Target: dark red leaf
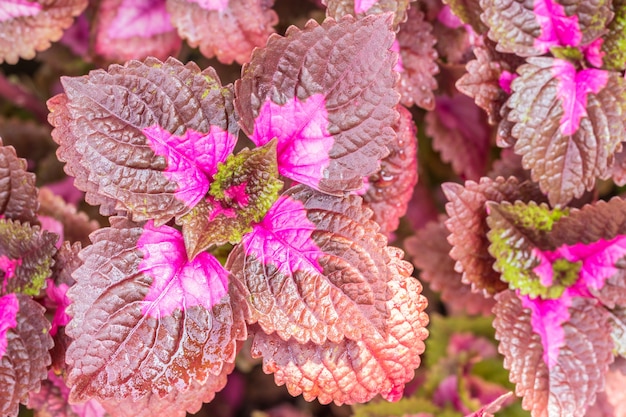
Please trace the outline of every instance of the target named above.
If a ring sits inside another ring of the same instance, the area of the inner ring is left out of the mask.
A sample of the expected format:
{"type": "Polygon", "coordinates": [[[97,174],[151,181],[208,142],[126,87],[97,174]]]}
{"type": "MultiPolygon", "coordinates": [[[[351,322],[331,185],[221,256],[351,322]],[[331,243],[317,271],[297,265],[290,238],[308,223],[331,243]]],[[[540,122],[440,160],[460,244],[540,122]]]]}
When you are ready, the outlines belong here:
{"type": "Polygon", "coordinates": [[[27,171],[27,161],[17,157],[15,150],[12,146],[2,146],[2,142],[0,138],[0,213],[2,217],[23,222],[36,223],[37,219],[36,212],[38,204],[37,199],[38,190],[35,186],[35,175],[27,171]]]}

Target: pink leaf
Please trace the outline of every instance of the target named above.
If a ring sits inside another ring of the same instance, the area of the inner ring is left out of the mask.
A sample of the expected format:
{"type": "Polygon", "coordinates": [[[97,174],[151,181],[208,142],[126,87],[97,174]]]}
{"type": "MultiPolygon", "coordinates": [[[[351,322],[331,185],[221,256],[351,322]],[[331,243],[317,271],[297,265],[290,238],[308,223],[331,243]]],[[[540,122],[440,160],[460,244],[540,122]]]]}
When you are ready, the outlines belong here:
{"type": "Polygon", "coordinates": [[[7,347],[7,331],[17,326],[16,316],[19,309],[19,302],[15,294],[8,294],[0,297],[0,359],[5,355],[7,347]]]}
{"type": "Polygon", "coordinates": [[[41,4],[25,0],[6,0],[0,4],[0,23],[3,22],[21,17],[34,16],[41,12],[43,8],[41,4]]]}
{"type": "Polygon", "coordinates": [[[565,13],[565,9],[562,5],[551,0],[535,0],[533,4],[533,11],[541,29],[541,34],[534,42],[534,46],[542,53],[546,53],[552,46],[578,46],[582,40],[582,35],[576,15],[569,16],[565,13]]]}

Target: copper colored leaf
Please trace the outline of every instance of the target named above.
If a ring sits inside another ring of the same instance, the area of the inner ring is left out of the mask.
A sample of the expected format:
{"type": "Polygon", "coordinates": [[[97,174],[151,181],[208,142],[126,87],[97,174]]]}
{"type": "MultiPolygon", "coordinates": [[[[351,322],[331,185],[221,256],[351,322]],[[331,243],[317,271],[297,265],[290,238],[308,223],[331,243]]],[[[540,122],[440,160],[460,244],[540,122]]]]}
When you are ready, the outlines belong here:
{"type": "Polygon", "coordinates": [[[607,0],[596,0],[580,2],[571,2],[552,0],[536,0],[531,2],[522,0],[481,0],[480,4],[483,10],[482,20],[489,28],[488,36],[498,43],[497,49],[502,52],[513,53],[522,56],[532,56],[541,55],[554,46],[586,46],[603,34],[608,23],[612,19],[611,2],[607,0]]]}
{"type": "Polygon", "coordinates": [[[25,159],[18,158],[14,148],[10,146],[3,146],[0,139],[0,214],[5,218],[16,220],[23,222],[36,222],[37,198],[38,191],[35,186],[35,175],[27,171],[27,163],[25,159]]]}
{"type": "Polygon", "coordinates": [[[390,49],[393,39],[388,16],[374,15],[358,20],[348,16],[338,21],[329,18],[322,25],[310,20],[303,30],[291,27],[285,37],[271,36],[266,47],[255,52],[250,63],[244,66],[241,79],[236,82],[236,105],[243,130],[259,144],[268,143],[274,136],[278,137],[279,171],[301,163],[300,159],[319,154],[316,164],[316,175],[308,184],[326,193],[339,195],[346,191],[362,189],[364,177],[373,174],[378,168],[379,161],[389,153],[388,147],[395,137],[393,126],[397,118],[395,108],[399,97],[393,90],[397,75],[392,70],[395,60],[390,49]],[[304,155],[296,151],[288,166],[283,165],[281,148],[305,148],[307,137],[316,137],[320,142],[317,149],[308,150],[304,155]],[[301,121],[293,126],[293,119],[301,121]]]}
{"type": "Polygon", "coordinates": [[[462,282],[462,274],[455,270],[455,261],[450,257],[449,253],[452,247],[447,240],[448,233],[442,217],[441,221],[428,223],[424,228],[418,231],[414,237],[406,239],[404,245],[407,253],[416,267],[420,270],[420,275],[421,280],[429,283],[431,289],[441,293],[441,298],[449,312],[453,314],[465,313],[489,315],[494,304],[493,299],[487,298],[480,292],[472,292],[470,286],[462,282]]]}
{"type": "Polygon", "coordinates": [[[542,357],[543,353],[541,336],[534,332],[530,312],[524,309],[520,300],[513,291],[505,291],[496,296],[495,318],[496,338],[500,341],[499,350],[505,357],[503,366],[510,370],[510,381],[516,384],[516,394],[523,397],[522,406],[536,416],[553,416],[584,415],[584,411],[595,402],[597,392],[604,388],[604,376],[613,357],[611,351],[612,345],[607,312],[598,306],[592,299],[574,298],[569,309],[570,320],[563,323],[564,343],[558,350],[558,361],[549,368],[542,357]]]}
{"type": "Polygon", "coordinates": [[[521,76],[512,83],[514,92],[507,103],[511,109],[507,119],[515,124],[511,133],[516,137],[515,152],[523,156],[523,167],[530,170],[533,180],[538,182],[543,192],[548,194],[551,204],[566,204],[573,198],[581,196],[585,190],[592,190],[597,177],[606,178],[610,176],[614,153],[619,149],[621,139],[626,133],[624,114],[626,114],[626,82],[616,73],[593,69],[576,70],[570,62],[551,58],[533,58],[517,70],[521,76]]]}
{"type": "Polygon", "coordinates": [[[533,184],[528,182],[520,183],[514,176],[507,179],[499,177],[495,179],[482,178],[479,183],[471,181],[466,182],[464,187],[458,184],[447,183],[442,186],[448,200],[446,207],[449,218],[446,225],[451,233],[448,239],[453,247],[449,255],[457,261],[455,269],[463,274],[463,282],[472,285],[473,290],[484,290],[488,293],[493,294],[507,288],[507,284],[500,280],[500,274],[493,269],[494,259],[488,252],[489,242],[487,238],[488,226],[486,222],[487,213],[485,204],[489,201],[499,202],[516,200],[541,202],[546,199],[533,184]]]}
{"type": "Polygon", "coordinates": [[[29,297],[22,294],[8,294],[0,298],[0,316],[2,320],[0,324],[0,375],[0,415],[10,417],[17,417],[20,403],[26,404],[29,392],[39,390],[41,382],[47,376],[47,367],[50,363],[50,356],[48,351],[53,345],[52,338],[48,332],[50,325],[44,316],[44,309],[29,297]],[[2,331],[7,310],[7,298],[18,308],[13,310],[13,326],[9,327],[4,335],[2,331]],[[6,350],[2,349],[1,343],[3,338],[6,338],[6,350]]]}
{"type": "Polygon", "coordinates": [[[171,16],[172,22],[178,30],[179,35],[185,39],[193,47],[199,47],[201,53],[208,58],[216,57],[222,63],[231,64],[234,60],[241,64],[248,62],[253,49],[265,45],[268,38],[274,31],[273,26],[277,24],[278,20],[276,13],[272,10],[273,0],[232,0],[214,1],[192,0],[166,0],[167,9],[171,16]]]}
{"type": "Polygon", "coordinates": [[[387,333],[383,336],[376,332],[363,333],[361,338],[354,340],[348,339],[338,342],[327,341],[319,345],[312,343],[300,344],[293,340],[283,341],[275,334],[256,333],[253,345],[253,356],[263,356],[263,368],[266,373],[274,373],[275,382],[280,385],[285,384],[292,395],[302,394],[307,401],[317,398],[323,404],[333,402],[337,404],[366,402],[379,393],[390,402],[401,398],[405,384],[414,377],[414,369],[420,365],[420,355],[424,350],[424,340],[428,333],[425,327],[429,320],[424,311],[426,300],[420,293],[422,288],[418,281],[410,276],[411,267],[400,259],[402,252],[396,249],[389,248],[393,279],[387,284],[393,296],[387,303],[390,313],[387,333]]]}
{"type": "Polygon", "coordinates": [[[92,235],[93,244],[81,252],[82,266],[72,274],[77,282],[68,293],[72,303],[68,311],[72,319],[66,329],[67,334],[75,340],[67,350],[68,384],[72,389],[69,401],[81,401],[91,398],[119,401],[127,397],[137,401],[153,394],[161,397],[178,395],[196,384],[204,384],[234,362],[238,341],[246,338],[246,330],[243,321],[235,321],[228,296],[224,296],[210,308],[208,298],[215,290],[215,278],[205,275],[210,270],[199,256],[192,263],[186,263],[180,258],[185,256],[182,238],[166,226],[156,229],[149,225],[140,227],[122,218],[111,218],[112,227],[99,230],[92,235]]]}
{"type": "Polygon", "coordinates": [[[87,0],[5,0],[0,3],[0,31],[3,35],[0,39],[0,63],[4,61],[10,64],[15,64],[20,58],[29,59],[34,58],[36,52],[47,49],[51,43],[60,39],[64,30],[72,24],[74,17],[81,13],[87,6],[87,0]]]}
{"type": "Polygon", "coordinates": [[[393,278],[386,249],[386,239],[377,232],[378,226],[370,219],[371,211],[362,206],[360,196],[351,196],[342,198],[325,195],[303,186],[296,186],[279,198],[261,223],[254,226],[253,232],[245,236],[243,241],[230,255],[227,266],[236,280],[236,289],[247,302],[250,311],[247,318],[248,323],[258,322],[266,333],[277,332],[280,338],[287,341],[291,336],[300,343],[322,343],[327,340],[338,342],[347,337],[358,339],[364,334],[380,332],[384,334],[389,313],[387,309],[388,292],[386,282],[393,278]]]}
{"type": "Polygon", "coordinates": [[[121,62],[133,59],[143,59],[149,56],[153,56],[164,61],[167,57],[177,55],[181,45],[181,40],[170,21],[170,16],[166,9],[166,0],[103,0],[99,2],[94,21],[95,25],[95,52],[107,59],[121,62]]]}
{"type": "Polygon", "coordinates": [[[396,126],[397,136],[395,143],[391,147],[391,154],[381,161],[381,168],[379,172],[369,177],[367,191],[363,197],[366,206],[373,210],[373,218],[381,227],[381,233],[390,234],[398,228],[400,218],[406,213],[418,177],[417,156],[417,131],[411,115],[405,108],[398,106],[400,118],[396,126]]]}
{"type": "Polygon", "coordinates": [[[350,15],[358,17],[362,17],[374,14],[381,14],[390,12],[394,13],[394,29],[407,19],[407,10],[411,7],[410,3],[416,0],[322,0],[322,3],[327,6],[326,15],[337,20],[346,15],[350,15]]]}
{"type": "Polygon", "coordinates": [[[425,115],[426,127],[426,133],[433,138],[433,148],[441,153],[442,160],[451,163],[454,170],[462,178],[476,180],[485,175],[490,148],[490,131],[483,113],[467,96],[458,94],[450,98],[443,96],[437,98],[435,110],[425,115]]]}
{"type": "Polygon", "coordinates": [[[415,6],[408,10],[408,20],[401,24],[397,36],[397,42],[399,49],[399,55],[398,62],[395,68],[400,74],[400,80],[397,87],[401,95],[401,103],[408,107],[415,104],[424,109],[429,110],[434,109],[435,103],[433,91],[437,89],[437,82],[434,76],[440,71],[436,61],[438,57],[434,47],[436,40],[432,33],[432,26],[424,20],[424,14],[415,6]]]}
{"type": "Polygon", "coordinates": [[[233,146],[239,131],[233,116],[231,88],[222,86],[212,68],[202,71],[193,63],[184,65],[172,58],[163,63],[153,58],[148,58],[145,62],[131,61],[124,66],[111,65],[108,72],[101,70],[91,71],[88,76],[62,79],[66,92],[51,99],[48,103],[51,110],[50,121],[54,127],[53,137],[60,147],[57,152],[59,159],[66,162],[65,171],[76,178],[75,186],[87,192],[86,199],[90,204],[102,204],[101,213],[109,216],[117,211],[129,212],[134,220],[154,219],[160,224],[188,212],[208,191],[211,173],[215,172],[217,163],[228,155],[229,146],[233,146]]]}

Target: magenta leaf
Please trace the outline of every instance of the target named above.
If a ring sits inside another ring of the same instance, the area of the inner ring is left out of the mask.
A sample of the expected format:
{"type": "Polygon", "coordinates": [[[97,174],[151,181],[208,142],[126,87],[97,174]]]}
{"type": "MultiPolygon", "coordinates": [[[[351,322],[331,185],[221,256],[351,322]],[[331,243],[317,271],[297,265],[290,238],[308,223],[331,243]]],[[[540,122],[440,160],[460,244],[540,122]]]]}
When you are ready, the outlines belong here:
{"type": "Polygon", "coordinates": [[[407,11],[410,7],[410,3],[415,0],[322,0],[322,3],[327,6],[326,15],[338,20],[344,16],[349,15],[355,16],[360,18],[369,15],[386,13],[390,12],[394,12],[394,29],[407,19],[407,11]]]}
{"type": "Polygon", "coordinates": [[[561,339],[556,335],[546,332],[547,339],[539,335],[541,328],[553,330],[559,326],[551,320],[550,315],[534,316],[528,309],[524,309],[523,302],[511,291],[505,291],[496,296],[498,303],[494,309],[495,317],[496,338],[500,341],[499,350],[505,357],[504,366],[510,370],[510,381],[516,384],[516,394],[523,397],[522,406],[536,415],[584,415],[585,409],[595,402],[597,392],[604,388],[604,376],[613,358],[609,324],[607,311],[598,307],[594,300],[578,297],[574,297],[567,309],[568,320],[561,323],[561,339]],[[544,359],[544,348],[559,354],[550,367],[544,359]]]}
{"type": "Polygon", "coordinates": [[[386,302],[390,313],[386,333],[367,332],[357,339],[345,339],[339,342],[327,341],[321,344],[308,343],[300,344],[293,340],[284,341],[276,334],[256,333],[253,343],[253,356],[263,356],[263,370],[268,373],[274,373],[276,384],[285,385],[292,395],[303,395],[306,400],[310,401],[316,398],[322,403],[349,404],[368,401],[378,394],[390,401],[396,401],[402,397],[405,384],[414,377],[414,369],[420,365],[420,355],[424,350],[424,340],[428,333],[425,327],[429,320],[424,312],[426,300],[420,293],[422,288],[418,281],[410,277],[411,266],[401,260],[402,252],[393,248],[388,248],[393,279],[387,285],[393,297],[386,302]]]}
{"type": "Polygon", "coordinates": [[[406,212],[416,184],[418,175],[417,158],[417,131],[410,112],[401,106],[397,107],[400,117],[396,126],[397,137],[395,142],[391,147],[391,154],[381,161],[381,169],[375,174],[369,177],[367,182],[368,186],[367,190],[363,197],[366,206],[373,210],[373,218],[381,227],[380,232],[388,235],[397,229],[401,218],[406,212]]]}
{"type": "Polygon", "coordinates": [[[166,9],[166,0],[104,0],[99,3],[95,20],[95,52],[109,60],[122,61],[134,59],[143,59],[151,55],[164,61],[168,56],[176,56],[181,46],[181,40],[170,21],[170,16],[166,9]]]}
{"type": "Polygon", "coordinates": [[[300,343],[339,342],[345,337],[359,340],[365,334],[384,333],[389,312],[386,304],[388,297],[387,281],[393,278],[385,248],[387,240],[377,232],[378,226],[370,220],[371,212],[363,207],[359,196],[341,197],[327,196],[303,186],[296,186],[281,196],[268,212],[262,222],[253,226],[252,233],[245,235],[243,241],[230,254],[227,266],[235,279],[236,293],[248,304],[247,323],[258,323],[266,333],[277,332],[279,339],[288,340],[291,336],[300,343]]]}
{"type": "Polygon", "coordinates": [[[227,243],[236,244],[240,242],[244,234],[252,231],[252,223],[261,221],[276,199],[283,184],[278,178],[276,146],[276,139],[268,144],[252,150],[244,149],[236,155],[229,156],[225,163],[220,164],[210,189],[210,196],[201,202],[189,213],[181,218],[179,222],[183,227],[183,233],[186,248],[190,258],[212,246],[227,243]]]}
{"type": "Polygon", "coordinates": [[[268,38],[274,31],[273,26],[278,23],[278,15],[271,9],[274,0],[166,0],[167,9],[171,16],[172,22],[177,29],[180,36],[186,40],[193,47],[199,47],[201,53],[208,58],[216,57],[222,63],[231,64],[234,60],[241,64],[249,61],[253,48],[264,46],[268,38]]]}
{"type": "Polygon", "coordinates": [[[0,297],[0,362],[0,415],[10,417],[18,416],[19,404],[27,401],[29,392],[39,390],[42,380],[46,378],[48,365],[50,365],[50,356],[48,351],[54,344],[48,331],[50,326],[44,315],[43,307],[26,295],[20,294],[9,294],[0,297]]]}
{"type": "Polygon", "coordinates": [[[238,341],[247,338],[245,324],[233,315],[229,297],[225,295],[226,273],[216,259],[207,253],[200,254],[192,261],[187,261],[182,234],[166,225],[156,229],[150,222],[142,227],[121,218],[111,218],[112,227],[99,230],[92,235],[93,244],[80,252],[83,265],[72,274],[77,282],[67,293],[73,304],[67,310],[72,319],[65,330],[74,340],[67,350],[68,384],[71,388],[70,401],[83,401],[91,398],[118,402],[125,398],[150,402],[150,395],[173,398],[194,386],[207,384],[234,362],[238,341]]]}
{"type": "Polygon", "coordinates": [[[15,64],[20,58],[33,59],[37,51],[42,51],[50,47],[51,42],[59,40],[63,34],[63,30],[68,28],[76,17],[87,7],[88,1],[84,0],[47,1],[41,0],[32,1],[24,0],[5,0],[0,3],[0,32],[4,34],[0,40],[0,62],[5,61],[10,64],[15,64]]]}
{"type": "Polygon", "coordinates": [[[378,171],[380,159],[387,155],[395,134],[393,128],[397,115],[395,108],[399,98],[393,91],[396,76],[393,70],[395,59],[390,49],[393,39],[388,16],[374,15],[358,20],[348,16],[339,21],[328,19],[320,25],[311,20],[302,30],[291,27],[285,37],[274,36],[268,42],[267,46],[255,52],[250,63],[244,66],[241,79],[236,82],[236,104],[242,129],[258,143],[268,142],[274,136],[260,137],[265,134],[280,134],[278,147],[280,172],[286,175],[299,160],[292,158],[286,160],[286,167],[281,164],[281,137],[290,138],[293,149],[297,149],[304,164],[312,164],[313,177],[320,181],[308,180],[307,184],[328,194],[338,194],[363,188],[363,178],[378,171]],[[305,138],[316,138],[311,148],[302,148],[305,138]],[[321,66],[314,64],[321,55],[327,64],[321,66]],[[307,155],[312,150],[319,152],[319,156],[307,155]],[[299,124],[293,124],[290,119],[298,120],[299,124]],[[271,120],[271,127],[265,124],[271,120]]]}
{"type": "Polygon", "coordinates": [[[2,217],[23,222],[27,222],[36,223],[37,219],[36,213],[38,204],[37,201],[37,190],[35,184],[35,175],[27,171],[27,161],[17,157],[15,149],[11,146],[2,146],[2,140],[0,139],[0,213],[2,217]]]}
{"type": "Polygon", "coordinates": [[[55,127],[51,135],[60,146],[58,157],[66,163],[65,171],[76,178],[75,185],[86,192],[86,201],[92,204],[102,204],[101,213],[107,215],[128,211],[134,220],[154,219],[159,225],[186,213],[202,198],[208,189],[208,176],[215,172],[217,163],[224,160],[238,135],[238,128],[233,115],[231,87],[222,87],[212,67],[202,72],[194,63],[183,65],[171,57],[164,63],[149,57],[145,62],[131,61],[124,66],[111,66],[108,72],[96,69],[86,76],[75,78],[63,78],[66,94],[57,95],[48,102],[51,112],[50,121],[55,127]],[[185,173],[193,173],[194,178],[187,178],[185,173]]]}
{"type": "Polygon", "coordinates": [[[514,152],[523,156],[523,167],[530,170],[533,180],[538,181],[542,191],[548,195],[551,204],[566,204],[573,198],[581,196],[585,190],[591,190],[597,177],[606,178],[611,175],[613,156],[626,132],[622,115],[626,110],[626,101],[623,97],[626,84],[618,74],[594,69],[576,71],[570,62],[549,58],[529,58],[527,63],[518,69],[520,76],[512,83],[513,93],[506,105],[510,108],[507,119],[514,123],[512,133],[517,139],[514,152]]]}

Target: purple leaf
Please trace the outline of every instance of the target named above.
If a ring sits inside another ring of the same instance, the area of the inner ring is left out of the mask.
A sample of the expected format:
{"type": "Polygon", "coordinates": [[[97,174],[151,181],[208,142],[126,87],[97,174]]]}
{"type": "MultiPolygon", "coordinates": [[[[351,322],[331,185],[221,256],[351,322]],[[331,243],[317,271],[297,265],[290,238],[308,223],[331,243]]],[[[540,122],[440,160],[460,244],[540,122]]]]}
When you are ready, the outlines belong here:
{"type": "Polygon", "coordinates": [[[318,344],[327,341],[339,342],[345,337],[360,339],[364,333],[385,333],[386,320],[389,314],[386,305],[388,298],[387,281],[392,277],[385,248],[387,240],[377,232],[378,226],[370,219],[371,211],[364,208],[359,196],[341,197],[327,196],[303,186],[296,186],[279,198],[260,224],[255,225],[252,232],[230,254],[227,265],[236,280],[235,287],[238,297],[248,303],[247,323],[258,322],[266,333],[277,332],[279,339],[288,340],[291,336],[300,343],[312,342],[318,344]]]}
{"type": "Polygon", "coordinates": [[[101,213],[107,215],[127,211],[134,220],[154,219],[159,225],[186,213],[193,208],[176,196],[181,196],[197,202],[203,197],[202,191],[207,185],[201,186],[194,192],[186,177],[179,173],[172,173],[179,164],[183,164],[186,172],[195,172],[199,182],[205,181],[204,176],[213,172],[214,166],[226,153],[239,133],[234,116],[231,87],[222,87],[213,68],[202,71],[193,63],[184,65],[172,58],[163,63],[150,57],[145,62],[131,61],[124,66],[111,66],[108,72],[97,70],[86,76],[74,78],[63,78],[66,94],[57,95],[48,102],[51,111],[50,121],[55,127],[51,135],[60,146],[58,157],[66,163],[65,171],[76,178],[75,185],[86,192],[86,201],[92,204],[102,204],[101,213]],[[174,160],[170,161],[155,153],[155,149],[174,160]]]}
{"type": "Polygon", "coordinates": [[[170,21],[170,16],[166,9],[166,0],[103,0],[99,4],[95,21],[95,52],[109,60],[124,61],[135,59],[143,59],[149,56],[153,56],[164,61],[168,56],[176,56],[181,46],[181,41],[170,21]]]}
{"type": "MultiPolygon", "coordinates": [[[[236,104],[242,128],[247,134],[265,142],[271,140],[272,136],[261,139],[256,131],[266,128],[256,122],[267,122],[268,116],[278,110],[285,113],[276,117],[276,129],[283,131],[282,136],[295,139],[294,146],[300,153],[301,136],[319,138],[314,148],[325,152],[332,143],[330,151],[315,158],[315,177],[320,176],[319,167],[328,161],[315,188],[327,193],[338,195],[363,188],[363,178],[372,174],[379,169],[379,161],[389,153],[388,146],[395,136],[393,126],[397,118],[396,105],[399,97],[392,91],[397,77],[392,69],[396,62],[390,49],[393,39],[388,16],[375,15],[358,20],[348,16],[340,21],[329,19],[320,25],[311,20],[302,31],[293,27],[287,31],[286,37],[273,36],[265,47],[256,51],[250,63],[244,66],[241,79],[236,82],[236,104]],[[300,124],[291,126],[287,122],[295,111],[300,124]],[[325,65],[315,65],[320,56],[324,57],[325,65]]],[[[283,172],[296,162],[288,158],[288,166],[283,167],[279,161],[279,171],[283,172]]],[[[274,131],[267,129],[268,135],[274,131]]],[[[279,160],[281,146],[279,141],[279,160]]]]}
{"type": "Polygon", "coordinates": [[[23,0],[5,0],[0,3],[0,32],[4,34],[0,40],[0,62],[5,61],[10,64],[15,64],[20,58],[33,59],[37,51],[42,51],[50,47],[51,42],[59,40],[63,34],[63,30],[68,28],[72,23],[75,16],[79,15],[87,6],[88,0],[73,0],[48,2],[44,0],[29,1],[23,0]]]}
{"type": "Polygon", "coordinates": [[[424,311],[427,301],[420,293],[422,288],[418,281],[410,277],[411,266],[400,259],[403,253],[398,249],[388,248],[393,279],[387,285],[393,296],[386,303],[390,312],[386,333],[370,332],[363,333],[362,337],[355,340],[345,339],[339,342],[327,341],[321,344],[310,342],[301,345],[294,340],[283,341],[277,334],[267,335],[261,332],[256,333],[252,348],[253,356],[262,356],[264,372],[273,373],[277,385],[285,384],[292,395],[303,395],[306,401],[310,401],[316,398],[323,404],[334,402],[339,405],[345,403],[349,404],[368,401],[378,394],[391,402],[402,398],[405,384],[414,377],[414,369],[420,365],[420,355],[424,350],[424,340],[428,333],[425,327],[429,320],[424,311]]]}
{"type": "Polygon", "coordinates": [[[250,61],[250,56],[254,48],[264,46],[269,37],[274,31],[273,26],[278,23],[278,15],[271,9],[274,0],[222,0],[218,1],[206,0],[166,0],[167,9],[171,16],[172,22],[177,29],[180,36],[188,41],[190,46],[199,48],[201,53],[208,58],[216,57],[221,63],[230,64],[235,61],[241,64],[250,61]]]}
{"type": "Polygon", "coordinates": [[[245,324],[234,315],[228,295],[214,302],[224,288],[225,273],[217,261],[205,252],[192,261],[185,261],[184,245],[180,233],[166,226],[156,229],[151,224],[141,227],[121,218],[111,218],[112,227],[99,230],[92,235],[93,244],[80,252],[83,265],[72,274],[77,282],[67,293],[72,302],[67,312],[72,318],[65,331],[74,341],[67,350],[68,384],[72,389],[69,401],[82,401],[92,398],[117,401],[127,398],[136,401],[150,401],[151,396],[174,398],[195,386],[206,384],[234,362],[238,341],[247,338],[245,324]]]}
{"type": "Polygon", "coordinates": [[[39,390],[42,380],[46,378],[47,370],[51,360],[48,351],[54,345],[49,332],[50,325],[44,316],[43,307],[26,295],[20,294],[10,294],[0,297],[0,319],[0,350],[4,342],[4,349],[0,358],[0,415],[10,417],[18,417],[19,403],[25,403],[29,392],[39,390]]]}

